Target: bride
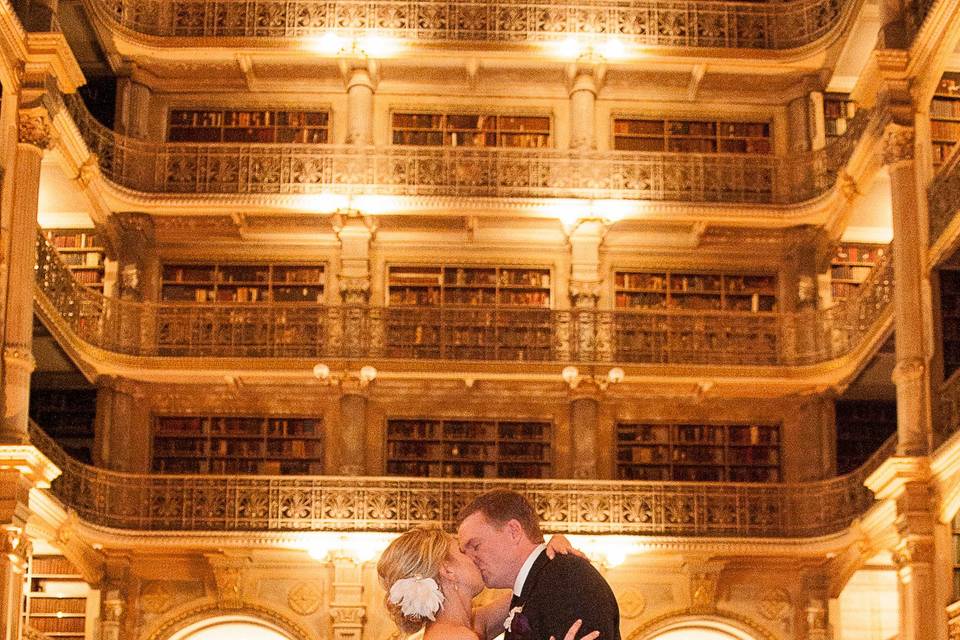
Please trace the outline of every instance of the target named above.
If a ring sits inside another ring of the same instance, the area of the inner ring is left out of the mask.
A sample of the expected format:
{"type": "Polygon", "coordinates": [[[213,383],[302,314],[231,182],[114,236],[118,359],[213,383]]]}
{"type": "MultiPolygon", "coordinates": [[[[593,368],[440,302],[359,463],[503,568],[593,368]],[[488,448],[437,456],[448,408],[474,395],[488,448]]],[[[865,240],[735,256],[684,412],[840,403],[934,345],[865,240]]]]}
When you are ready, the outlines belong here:
{"type": "MultiPolygon", "coordinates": [[[[424,640],[486,640],[502,633],[510,602],[510,594],[499,597],[489,604],[474,609],[472,601],[484,588],[483,579],[475,564],[460,550],[455,537],[435,525],[413,528],[394,540],[383,553],[377,567],[380,583],[386,591],[385,606],[402,633],[410,635],[425,627],[424,640]]],[[[546,553],[552,558],[555,552],[566,553],[573,550],[564,536],[552,536],[546,553]]],[[[563,640],[574,640],[581,624],[579,620],[570,627],[563,640]]],[[[584,636],[579,640],[595,640],[600,633],[595,631],[584,636]]]]}

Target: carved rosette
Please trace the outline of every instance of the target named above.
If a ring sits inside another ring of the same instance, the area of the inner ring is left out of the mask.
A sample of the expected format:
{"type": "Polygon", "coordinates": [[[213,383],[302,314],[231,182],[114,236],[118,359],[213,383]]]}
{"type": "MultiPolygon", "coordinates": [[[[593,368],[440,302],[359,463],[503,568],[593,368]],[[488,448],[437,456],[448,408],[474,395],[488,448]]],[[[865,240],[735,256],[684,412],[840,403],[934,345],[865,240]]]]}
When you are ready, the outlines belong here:
{"type": "Polygon", "coordinates": [[[316,612],[322,602],[323,594],[322,590],[315,584],[308,582],[300,582],[292,587],[288,593],[288,605],[292,611],[300,615],[309,615],[316,612]]]}
{"type": "Polygon", "coordinates": [[[785,631],[789,631],[790,623],[793,616],[793,606],[789,592],[782,588],[776,588],[766,592],[761,600],[757,605],[758,611],[763,618],[778,625],[785,631]]]}
{"type": "Polygon", "coordinates": [[[889,166],[914,160],[915,130],[911,127],[894,124],[889,124],[884,132],[883,145],[883,164],[889,166]]]}
{"type": "Polygon", "coordinates": [[[31,145],[41,150],[46,150],[52,147],[53,139],[53,132],[51,119],[47,110],[41,107],[36,107],[29,109],[21,109],[18,114],[18,142],[31,145]]]}

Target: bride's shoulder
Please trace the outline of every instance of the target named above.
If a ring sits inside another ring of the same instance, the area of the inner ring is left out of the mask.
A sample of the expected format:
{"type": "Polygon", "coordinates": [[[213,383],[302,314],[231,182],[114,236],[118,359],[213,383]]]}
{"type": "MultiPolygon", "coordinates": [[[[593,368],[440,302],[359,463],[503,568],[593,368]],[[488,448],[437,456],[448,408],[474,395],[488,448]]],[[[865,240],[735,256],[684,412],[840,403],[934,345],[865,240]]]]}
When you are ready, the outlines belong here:
{"type": "Polygon", "coordinates": [[[460,625],[441,622],[431,624],[424,634],[424,640],[479,640],[477,635],[471,628],[460,625]]]}

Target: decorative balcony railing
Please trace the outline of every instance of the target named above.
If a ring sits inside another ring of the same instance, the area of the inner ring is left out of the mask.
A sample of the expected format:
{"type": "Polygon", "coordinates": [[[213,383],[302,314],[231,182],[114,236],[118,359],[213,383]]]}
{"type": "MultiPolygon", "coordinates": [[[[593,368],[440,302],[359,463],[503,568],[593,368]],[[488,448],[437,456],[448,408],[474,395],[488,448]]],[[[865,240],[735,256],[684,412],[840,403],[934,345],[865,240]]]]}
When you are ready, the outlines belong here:
{"type": "Polygon", "coordinates": [[[86,521],[106,527],[135,530],[186,531],[251,531],[274,530],[400,531],[428,521],[452,525],[461,508],[477,493],[497,486],[510,487],[525,493],[534,503],[548,531],[652,535],[770,537],[797,538],[824,535],[842,530],[872,506],[873,495],[863,484],[866,477],[893,452],[893,438],[860,469],[848,475],[827,480],[798,484],[775,484],[545,480],[504,481],[427,479],[402,477],[182,476],[119,473],[87,466],[71,458],[36,425],[31,425],[31,439],[64,473],[53,483],[52,494],[86,521]]]}
{"type": "Polygon", "coordinates": [[[138,303],[106,297],[78,283],[50,243],[38,233],[36,281],[40,305],[81,340],[106,351],[139,356],[434,359],[468,361],[603,362],[669,364],[801,365],[827,361],[848,354],[889,315],[893,289],[891,251],[854,295],[830,309],[790,313],[769,313],[657,310],[632,311],[508,309],[468,307],[411,308],[328,306],[285,303],[223,304],[138,303]]]}
{"type": "Polygon", "coordinates": [[[942,167],[928,189],[929,233],[929,244],[933,246],[950,224],[960,210],[960,153],[953,152],[947,164],[942,167]]]}
{"type": "Polygon", "coordinates": [[[692,0],[561,0],[550,2],[534,0],[352,0],[325,2],[318,0],[91,0],[90,4],[101,17],[130,32],[149,36],[207,38],[302,38],[333,32],[350,38],[373,32],[380,36],[427,43],[535,43],[565,40],[572,34],[601,41],[614,36],[631,45],[650,46],[767,49],[780,50],[801,47],[822,38],[837,26],[844,11],[855,3],[844,4],[837,0],[793,0],[781,3],[692,0]]]}
{"type": "Polygon", "coordinates": [[[960,375],[951,375],[940,388],[941,418],[943,422],[939,435],[941,440],[945,440],[960,429],[960,375]]]}
{"type": "Polygon", "coordinates": [[[370,195],[541,198],[586,198],[696,202],[721,202],[783,204],[807,201],[830,190],[871,120],[866,109],[856,116],[845,134],[825,149],[787,157],[723,154],[570,151],[543,149],[413,147],[409,146],[363,147],[348,145],[194,144],[146,143],[115,133],[92,118],[79,96],[65,96],[65,103],[91,152],[96,154],[103,174],[114,183],[140,192],[174,194],[305,194],[327,192],[370,195]]]}

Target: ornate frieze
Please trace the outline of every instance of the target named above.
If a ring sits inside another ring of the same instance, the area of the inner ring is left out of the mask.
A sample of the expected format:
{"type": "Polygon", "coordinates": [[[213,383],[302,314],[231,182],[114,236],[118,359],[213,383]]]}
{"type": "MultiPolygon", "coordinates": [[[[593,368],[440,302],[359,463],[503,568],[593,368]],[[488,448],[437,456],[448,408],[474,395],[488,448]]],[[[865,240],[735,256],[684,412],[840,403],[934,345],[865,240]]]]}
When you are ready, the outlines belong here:
{"type": "Polygon", "coordinates": [[[885,128],[883,142],[883,163],[888,166],[914,160],[915,150],[915,128],[892,123],[885,128]]]}

